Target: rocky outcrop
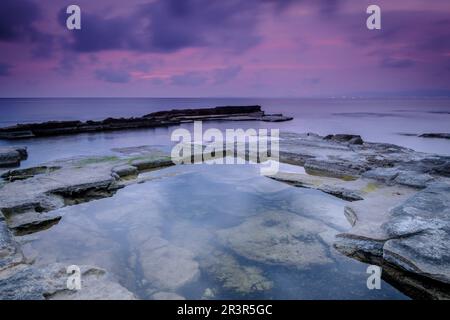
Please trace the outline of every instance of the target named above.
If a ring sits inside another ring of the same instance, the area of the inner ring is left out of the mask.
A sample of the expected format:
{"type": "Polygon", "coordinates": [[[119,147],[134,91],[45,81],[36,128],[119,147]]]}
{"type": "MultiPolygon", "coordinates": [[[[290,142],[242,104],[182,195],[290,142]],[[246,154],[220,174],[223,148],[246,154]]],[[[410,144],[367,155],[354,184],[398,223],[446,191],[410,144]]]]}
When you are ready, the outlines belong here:
{"type": "Polygon", "coordinates": [[[337,250],[346,255],[365,262],[383,266],[384,277],[398,288],[415,298],[450,299],[450,249],[450,197],[450,181],[449,177],[450,157],[423,153],[389,144],[363,142],[351,143],[357,139],[350,135],[332,135],[325,138],[315,134],[300,134],[286,133],[281,135],[280,146],[280,157],[282,162],[304,166],[306,174],[278,173],[270,178],[299,187],[313,188],[352,202],[347,205],[344,213],[352,227],[350,231],[337,235],[334,245],[337,250]]]}
{"type": "Polygon", "coordinates": [[[7,226],[17,234],[26,234],[47,228],[58,222],[61,217],[53,214],[49,211],[69,205],[73,205],[101,198],[112,196],[118,189],[135,182],[139,181],[138,174],[148,169],[162,168],[172,164],[169,157],[163,152],[153,149],[134,147],[140,151],[139,155],[132,154],[116,156],[94,157],[80,157],[57,161],[38,167],[10,171],[3,174],[3,178],[9,180],[0,190],[0,210],[5,215],[7,226]],[[131,165],[134,161],[138,161],[138,166],[131,165]]]}
{"type": "Polygon", "coordinates": [[[433,138],[446,139],[450,139],[450,133],[426,133],[419,135],[419,137],[426,138],[433,138]]]}
{"type": "Polygon", "coordinates": [[[336,134],[334,135],[329,135],[324,137],[324,140],[329,140],[337,142],[344,142],[349,144],[362,145],[363,143],[362,137],[358,135],[342,134],[336,134]]]}
{"type": "Polygon", "coordinates": [[[362,176],[393,184],[424,188],[431,183],[438,177],[450,177],[450,157],[423,153],[391,144],[363,142],[362,144],[351,144],[353,135],[335,135],[327,138],[311,133],[306,134],[282,133],[280,137],[280,162],[303,166],[308,173],[347,180],[354,180],[362,176]]]}
{"type": "Polygon", "coordinates": [[[24,147],[0,147],[0,168],[10,167],[14,167],[19,166],[21,161],[27,159],[28,154],[27,153],[27,149],[24,147]]]}
{"type": "Polygon", "coordinates": [[[113,277],[104,270],[96,267],[86,266],[80,266],[81,274],[81,290],[68,290],[67,285],[68,275],[66,271],[67,266],[60,264],[53,264],[43,268],[39,268],[26,264],[22,264],[0,273],[0,300],[107,300],[129,300],[136,299],[134,295],[115,281],[113,277]]]}
{"type": "Polygon", "coordinates": [[[226,106],[221,107],[198,109],[191,109],[164,111],[157,112],[145,115],[141,117],[127,118],[110,118],[100,121],[52,121],[41,123],[23,124],[19,124],[10,127],[0,128],[0,139],[11,139],[28,138],[46,136],[54,136],[58,135],[108,131],[130,129],[161,127],[161,126],[176,125],[197,120],[208,121],[218,121],[222,120],[233,121],[266,121],[270,122],[285,121],[291,120],[293,118],[277,114],[270,115],[263,112],[260,106],[226,106]]]}

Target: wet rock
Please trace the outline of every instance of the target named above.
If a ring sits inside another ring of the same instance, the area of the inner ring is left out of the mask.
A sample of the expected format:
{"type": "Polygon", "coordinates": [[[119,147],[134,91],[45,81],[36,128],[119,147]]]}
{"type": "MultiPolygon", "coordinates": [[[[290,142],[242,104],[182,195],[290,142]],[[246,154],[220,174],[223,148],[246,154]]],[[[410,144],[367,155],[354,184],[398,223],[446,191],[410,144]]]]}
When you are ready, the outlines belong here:
{"type": "Polygon", "coordinates": [[[0,299],[5,300],[41,300],[45,299],[56,300],[60,299],[69,300],[124,300],[135,299],[134,295],[115,281],[105,270],[99,268],[86,266],[80,266],[81,272],[81,290],[71,290],[67,289],[67,283],[68,275],[66,271],[67,266],[60,264],[56,264],[50,265],[44,268],[37,268],[33,266],[23,264],[10,269],[6,272],[0,273],[0,299]]]}
{"type": "Polygon", "coordinates": [[[359,192],[349,189],[341,187],[332,186],[326,185],[321,186],[317,189],[326,193],[337,197],[347,201],[356,201],[363,200],[363,198],[359,192]]]}
{"type": "Polygon", "coordinates": [[[383,226],[391,240],[387,241],[384,248],[384,259],[391,263],[411,272],[417,273],[450,284],[450,184],[434,184],[413,196],[400,205],[394,208],[390,218],[383,226]]]}
{"type": "Polygon", "coordinates": [[[328,229],[321,223],[292,214],[288,213],[275,212],[262,214],[248,219],[240,225],[229,229],[225,229],[218,231],[218,236],[221,242],[232,250],[237,254],[251,260],[271,265],[280,265],[302,269],[324,264],[331,263],[332,259],[328,256],[327,249],[318,235],[328,229]]]}
{"type": "Polygon", "coordinates": [[[26,159],[28,155],[27,153],[27,149],[24,147],[0,147],[0,168],[8,167],[12,167],[19,166],[21,161],[26,159]]]}
{"type": "Polygon", "coordinates": [[[24,258],[18,244],[14,241],[9,229],[6,224],[4,217],[0,214],[0,272],[6,269],[23,262],[24,258]]]}
{"type": "Polygon", "coordinates": [[[428,174],[419,174],[414,172],[404,171],[399,171],[398,175],[395,177],[394,182],[403,185],[415,188],[426,188],[426,186],[433,182],[435,179],[434,177],[428,174]]]}
{"type": "Polygon", "coordinates": [[[377,180],[381,181],[387,184],[393,184],[393,182],[398,175],[399,174],[399,170],[395,168],[375,168],[370,170],[363,173],[363,177],[377,180]]]}
{"type": "Polygon", "coordinates": [[[345,142],[349,144],[361,145],[364,143],[361,137],[362,136],[357,135],[345,134],[336,134],[332,135],[329,135],[324,137],[324,140],[329,140],[339,142],[345,142]]]}
{"type": "Polygon", "coordinates": [[[222,284],[223,289],[233,291],[239,294],[247,294],[270,290],[273,286],[273,282],[264,277],[262,270],[253,266],[241,266],[234,257],[225,253],[219,252],[215,252],[208,256],[202,264],[202,268],[217,281],[222,284]]]}
{"type": "Polygon", "coordinates": [[[384,189],[394,191],[388,193],[384,192],[384,196],[378,192],[375,196],[350,205],[353,227],[350,232],[339,234],[334,245],[340,252],[365,262],[388,265],[387,277],[397,278],[398,286],[407,286],[409,291],[414,289],[416,295],[421,292],[422,296],[438,298],[450,295],[450,235],[450,185],[443,183],[434,183],[417,193],[411,188],[400,189],[395,186],[384,189]]]}
{"type": "Polygon", "coordinates": [[[357,164],[350,162],[344,161],[324,160],[311,159],[305,161],[304,167],[306,172],[313,175],[321,175],[329,177],[334,177],[346,180],[355,180],[366,169],[357,164]]]}
{"type": "Polygon", "coordinates": [[[450,133],[426,133],[419,135],[419,137],[426,138],[433,138],[446,139],[450,139],[450,133]]]}
{"type": "Polygon", "coordinates": [[[293,185],[297,187],[301,187],[319,190],[326,193],[347,201],[356,201],[363,200],[363,196],[361,191],[362,187],[351,189],[352,186],[347,186],[342,180],[328,177],[323,177],[313,176],[305,174],[299,174],[282,172],[278,172],[278,173],[269,177],[272,179],[283,182],[293,185]]]}
{"type": "Polygon", "coordinates": [[[49,173],[56,170],[60,169],[60,167],[53,166],[47,167],[49,166],[37,166],[39,167],[34,167],[22,169],[10,170],[2,174],[1,177],[11,182],[13,181],[20,180],[24,180],[36,176],[34,175],[49,173]]]}
{"type": "Polygon", "coordinates": [[[141,159],[137,160],[133,160],[131,163],[132,166],[137,167],[139,171],[148,170],[156,168],[159,168],[166,167],[174,165],[174,163],[169,159],[162,159],[158,160],[150,159],[141,159]]]}
{"type": "Polygon", "coordinates": [[[8,227],[14,231],[15,235],[23,235],[37,231],[40,231],[50,227],[59,222],[61,216],[53,214],[38,212],[34,211],[25,212],[11,215],[8,219],[8,227]]]}
{"type": "Polygon", "coordinates": [[[290,117],[284,116],[281,114],[274,114],[270,115],[263,115],[261,119],[262,121],[267,122],[280,122],[289,121],[293,119],[293,117],[290,117]]]}
{"type": "Polygon", "coordinates": [[[450,176],[450,157],[422,153],[409,149],[390,144],[365,142],[361,144],[348,144],[354,137],[350,135],[332,135],[325,137],[313,134],[280,133],[280,162],[303,166],[308,173],[314,175],[340,178],[346,180],[356,179],[362,176],[372,179],[376,179],[388,184],[396,184],[410,186],[416,188],[423,188],[432,183],[437,179],[450,176]]]}
{"type": "Polygon", "coordinates": [[[116,174],[120,177],[132,176],[136,176],[138,174],[138,170],[135,166],[129,165],[119,165],[121,166],[114,167],[112,170],[112,172],[116,174]]]}

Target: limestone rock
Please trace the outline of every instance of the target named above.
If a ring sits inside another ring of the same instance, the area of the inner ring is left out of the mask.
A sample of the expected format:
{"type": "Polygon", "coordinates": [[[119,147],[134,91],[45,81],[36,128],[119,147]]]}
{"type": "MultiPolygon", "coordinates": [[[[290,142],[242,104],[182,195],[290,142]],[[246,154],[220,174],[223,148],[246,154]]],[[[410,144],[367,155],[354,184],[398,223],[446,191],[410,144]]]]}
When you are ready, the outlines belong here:
{"type": "Polygon", "coordinates": [[[232,250],[237,254],[251,260],[271,265],[280,265],[302,269],[333,262],[327,253],[327,249],[318,235],[328,229],[318,222],[289,213],[271,212],[249,218],[243,223],[235,227],[218,231],[218,236],[221,242],[232,250]]]}

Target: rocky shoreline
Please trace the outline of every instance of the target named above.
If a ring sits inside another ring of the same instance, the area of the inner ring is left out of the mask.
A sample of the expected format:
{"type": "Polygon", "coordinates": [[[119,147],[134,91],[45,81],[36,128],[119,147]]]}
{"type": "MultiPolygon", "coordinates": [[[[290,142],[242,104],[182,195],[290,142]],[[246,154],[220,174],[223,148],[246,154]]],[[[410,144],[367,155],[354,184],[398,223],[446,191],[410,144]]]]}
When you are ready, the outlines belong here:
{"type": "Polygon", "coordinates": [[[42,123],[20,124],[4,128],[0,128],[0,139],[20,139],[47,136],[52,136],[83,133],[145,128],[151,128],[167,126],[190,122],[197,120],[206,121],[254,121],[277,122],[292,120],[292,117],[283,116],[282,114],[267,114],[261,110],[261,106],[256,105],[254,106],[227,106],[211,108],[197,109],[190,109],[163,111],[151,113],[141,117],[125,118],[109,118],[99,121],[94,121],[90,120],[85,122],[79,121],[51,121],[42,123]]]}
{"type": "MultiPolygon", "coordinates": [[[[348,201],[344,214],[352,228],[347,232],[339,234],[334,241],[334,247],[341,253],[364,262],[382,265],[384,279],[413,298],[450,299],[450,157],[423,153],[391,144],[366,142],[356,135],[330,135],[325,137],[310,133],[304,134],[282,133],[280,137],[280,161],[305,168],[306,174],[282,172],[268,178],[284,182],[296,187],[313,188],[348,201]]],[[[59,284],[43,275],[43,270],[35,267],[25,258],[15,237],[34,233],[50,227],[62,218],[51,213],[56,209],[114,195],[117,189],[147,180],[140,173],[173,165],[168,154],[160,150],[143,146],[137,147],[116,149],[117,156],[83,157],[55,161],[32,168],[9,170],[2,174],[3,184],[0,191],[0,299],[89,298],[102,299],[111,297],[129,299],[135,296],[114,281],[106,271],[93,267],[86,267],[94,277],[86,278],[88,289],[83,297],[66,290],[59,284]],[[112,297],[101,292],[106,286],[118,294],[112,297]],[[20,287],[24,283],[30,283],[25,292],[20,287]]],[[[249,222],[219,234],[219,238],[239,254],[258,261],[267,259],[252,251],[248,252],[242,244],[254,240],[246,238],[248,233],[244,231],[254,226],[249,222]],[[235,234],[240,234],[242,238],[236,238],[235,234]]],[[[298,265],[295,255],[273,256],[273,263],[289,263],[298,265]]],[[[251,269],[252,276],[264,289],[272,285],[251,269]]],[[[298,248],[291,243],[286,249],[280,241],[280,252],[295,252],[298,248]]],[[[51,274],[62,276],[61,266],[46,266],[56,272],[51,274]]],[[[230,260],[230,265],[245,277],[249,270],[243,271],[230,260]]],[[[253,223],[264,226],[265,217],[261,217],[253,223]]],[[[273,222],[278,217],[275,213],[266,218],[273,222]]],[[[290,233],[307,232],[303,227],[290,233]]],[[[219,273],[227,275],[228,270],[216,269],[219,273]]],[[[227,281],[227,287],[236,287],[235,283],[227,281]]],[[[315,250],[309,244],[304,250],[315,250]]]]}
{"type": "Polygon", "coordinates": [[[335,248],[344,254],[367,263],[373,263],[383,266],[384,277],[404,292],[415,298],[442,299],[450,299],[450,157],[417,152],[413,150],[389,144],[363,142],[359,136],[344,135],[323,137],[313,134],[301,135],[291,133],[282,135],[280,161],[303,166],[308,174],[285,174],[281,172],[271,178],[301,187],[314,188],[349,201],[344,212],[352,228],[349,232],[339,234],[334,244],[335,248]]]}

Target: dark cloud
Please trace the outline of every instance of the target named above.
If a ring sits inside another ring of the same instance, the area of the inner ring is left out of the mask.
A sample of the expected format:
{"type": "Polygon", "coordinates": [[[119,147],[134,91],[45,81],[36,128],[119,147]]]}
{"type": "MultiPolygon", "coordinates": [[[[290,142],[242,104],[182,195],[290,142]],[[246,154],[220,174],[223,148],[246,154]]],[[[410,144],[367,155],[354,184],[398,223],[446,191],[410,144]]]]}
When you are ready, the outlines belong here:
{"type": "Polygon", "coordinates": [[[103,69],[97,69],[95,72],[96,78],[107,82],[116,83],[126,83],[130,81],[130,74],[126,71],[117,69],[105,68],[103,69]]]}
{"type": "MultiPolygon", "coordinates": [[[[131,50],[149,52],[172,52],[189,47],[217,47],[223,50],[240,52],[258,44],[261,39],[256,30],[262,8],[271,1],[250,0],[244,1],[238,0],[216,1],[194,0],[159,0],[151,3],[139,5],[131,14],[113,17],[109,17],[88,13],[83,13],[82,20],[82,29],[70,33],[71,40],[69,44],[70,48],[79,52],[95,52],[105,50],[131,50]]],[[[60,11],[59,18],[61,25],[65,25],[66,14],[64,10],[60,11]]],[[[295,0],[285,2],[283,8],[295,0]]]]}
{"type": "Polygon", "coordinates": [[[221,68],[214,70],[213,74],[214,82],[217,85],[225,83],[235,78],[239,74],[243,67],[239,66],[230,66],[232,67],[221,68]]]}
{"type": "Polygon", "coordinates": [[[0,61],[0,76],[9,76],[10,74],[10,69],[12,68],[11,65],[5,63],[1,63],[0,61]]]}
{"type": "MultiPolygon", "coordinates": [[[[319,12],[323,14],[331,15],[337,12],[339,7],[339,0],[239,0],[216,1],[202,0],[157,0],[150,3],[138,5],[133,9],[124,14],[115,16],[106,16],[102,13],[82,12],[82,26],[81,30],[68,31],[61,41],[64,48],[78,52],[98,52],[108,50],[128,50],[146,52],[173,52],[190,47],[208,47],[217,48],[222,51],[241,52],[258,44],[262,40],[257,30],[258,23],[264,10],[270,9],[275,13],[282,12],[294,4],[300,3],[310,6],[317,7],[319,12]]],[[[51,48],[53,39],[40,35],[35,35],[43,43],[34,52],[43,56],[49,55],[45,48],[51,48]]],[[[61,26],[65,28],[67,14],[64,7],[58,12],[58,19],[61,26]]],[[[29,24],[38,17],[31,16],[30,19],[22,19],[29,24]]],[[[26,2],[31,0],[18,0],[26,2]]]]}
{"type": "Polygon", "coordinates": [[[50,34],[39,31],[35,25],[41,18],[41,9],[35,2],[28,0],[2,0],[0,6],[0,41],[11,42],[19,42],[28,41],[34,44],[30,47],[31,53],[34,58],[47,58],[52,56],[55,43],[55,38],[50,34]]]}
{"type": "Polygon", "coordinates": [[[414,61],[410,59],[398,59],[392,58],[386,57],[388,58],[384,58],[381,63],[381,66],[387,68],[406,68],[410,67],[414,65],[414,61]]]}
{"type": "Polygon", "coordinates": [[[40,9],[37,4],[29,0],[2,0],[0,6],[1,7],[0,14],[0,41],[15,41],[24,39],[35,36],[38,32],[33,25],[40,17],[40,9]]]}
{"type": "Polygon", "coordinates": [[[423,11],[403,10],[401,11],[382,11],[381,18],[381,30],[368,30],[365,23],[368,15],[363,12],[359,15],[355,14],[340,15],[333,22],[337,30],[341,30],[342,34],[347,35],[348,41],[357,47],[366,48],[369,55],[378,57],[379,65],[386,68],[404,69],[426,63],[428,72],[432,72],[447,62],[446,54],[450,51],[450,20],[447,13],[435,11],[423,11]]]}
{"type": "Polygon", "coordinates": [[[170,79],[170,83],[173,85],[182,86],[196,86],[201,85],[207,82],[207,77],[197,72],[189,72],[179,75],[172,76],[170,79]]]}
{"type": "MultiPolygon", "coordinates": [[[[81,30],[68,30],[67,33],[72,39],[67,41],[64,45],[78,52],[95,52],[105,50],[128,49],[139,49],[140,41],[135,36],[133,32],[136,27],[131,17],[120,17],[106,18],[101,15],[82,13],[82,21],[81,30]]],[[[67,15],[64,8],[59,13],[59,21],[61,25],[65,27],[67,15]]]]}
{"type": "Polygon", "coordinates": [[[261,8],[262,1],[252,0],[243,1],[237,0],[218,1],[188,0],[181,1],[175,0],[164,0],[142,6],[142,15],[149,19],[148,31],[150,35],[149,39],[152,47],[156,50],[167,52],[179,50],[185,47],[208,46],[215,46],[236,51],[242,51],[259,43],[260,39],[255,30],[261,8]]]}

